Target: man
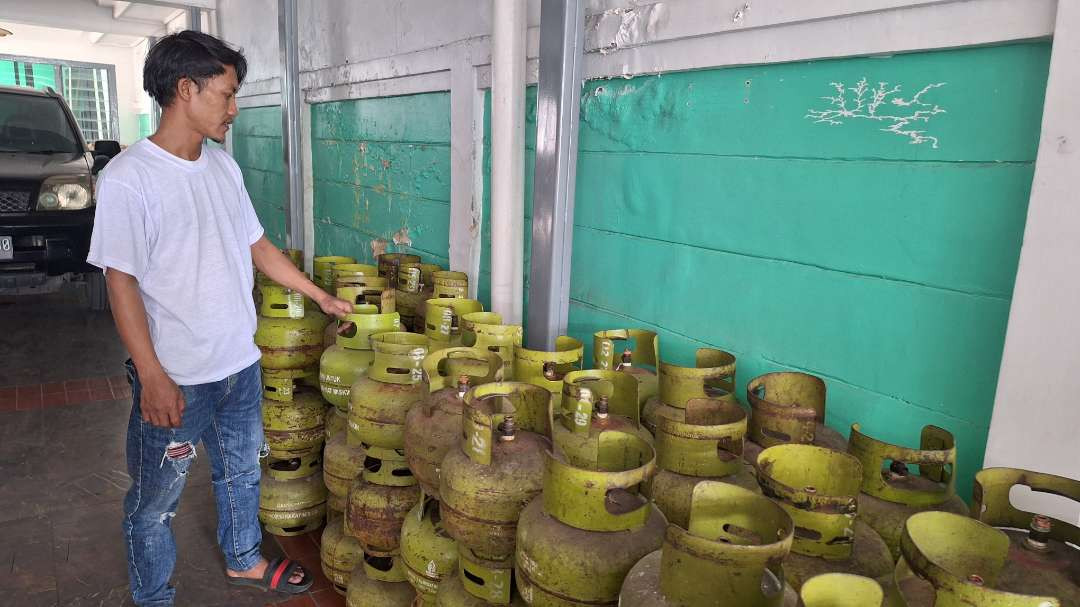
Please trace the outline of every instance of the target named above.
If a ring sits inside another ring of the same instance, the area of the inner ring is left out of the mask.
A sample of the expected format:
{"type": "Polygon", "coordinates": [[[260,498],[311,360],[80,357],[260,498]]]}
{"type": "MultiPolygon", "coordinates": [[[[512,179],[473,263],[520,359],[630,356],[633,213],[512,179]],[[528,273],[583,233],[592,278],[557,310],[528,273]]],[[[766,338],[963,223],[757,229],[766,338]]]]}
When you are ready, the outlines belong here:
{"type": "Polygon", "coordinates": [[[244,56],[210,35],[188,30],[162,38],[148,53],[144,69],[144,87],[163,109],[158,131],[118,155],[98,177],[96,218],[88,262],[105,269],[109,298],[120,337],[129,351],[128,372],[133,384],[133,405],[127,432],[127,464],[132,483],[124,502],[123,528],[128,555],[131,592],[139,607],[173,606],[175,591],[169,584],[176,557],[171,524],[198,441],[203,440],[210,460],[218,517],[218,540],[224,556],[228,582],[293,594],[308,590],[313,578],[296,563],[281,558],[270,564],[260,553],[261,529],[258,521],[260,457],[265,451],[260,409],[262,384],[259,366],[260,353],[253,341],[256,319],[252,298],[253,264],[270,278],[311,298],[327,313],[339,317],[352,310],[350,304],[319,289],[264,237],[235,161],[223,151],[204,146],[205,138],[221,142],[238,111],[234,97],[247,69],[244,56]]]}

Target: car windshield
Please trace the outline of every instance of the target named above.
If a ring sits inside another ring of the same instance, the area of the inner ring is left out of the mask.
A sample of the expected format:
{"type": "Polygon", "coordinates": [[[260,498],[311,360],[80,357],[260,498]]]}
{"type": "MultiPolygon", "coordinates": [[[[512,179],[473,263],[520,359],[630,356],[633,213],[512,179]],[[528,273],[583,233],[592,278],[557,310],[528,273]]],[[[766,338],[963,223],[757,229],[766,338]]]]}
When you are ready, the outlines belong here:
{"type": "Polygon", "coordinates": [[[0,152],[13,152],[45,154],[50,153],[60,153],[75,154],[80,152],[79,141],[58,99],[25,94],[0,92],[0,152]]]}

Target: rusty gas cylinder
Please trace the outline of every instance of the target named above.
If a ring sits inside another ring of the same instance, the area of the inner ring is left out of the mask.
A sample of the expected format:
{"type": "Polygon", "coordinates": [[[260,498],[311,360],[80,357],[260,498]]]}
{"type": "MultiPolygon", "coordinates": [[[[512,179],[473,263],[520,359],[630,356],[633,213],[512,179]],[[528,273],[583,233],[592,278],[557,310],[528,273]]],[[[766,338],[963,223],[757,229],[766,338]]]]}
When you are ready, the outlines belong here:
{"type": "Polygon", "coordinates": [[[641,400],[638,407],[643,407],[646,402],[658,393],[657,367],[660,361],[659,350],[659,337],[655,332],[642,329],[616,329],[596,332],[593,336],[593,367],[597,369],[620,371],[634,376],[640,384],[638,392],[641,400]]]}
{"type": "Polygon", "coordinates": [[[495,382],[474,387],[466,394],[462,420],[463,429],[459,448],[451,450],[443,460],[440,476],[440,511],[444,526],[450,535],[483,558],[502,559],[513,555],[517,521],[523,506],[543,488],[544,452],[550,448],[548,409],[549,399],[541,395],[539,387],[518,382],[495,382]]]}
{"type": "Polygon", "coordinates": [[[526,603],[513,587],[513,557],[502,560],[489,560],[478,557],[467,548],[459,545],[459,553],[458,568],[454,575],[446,576],[440,583],[435,602],[436,607],[489,607],[497,605],[501,606],[524,607],[526,603]]]}
{"type": "Polygon", "coordinates": [[[350,396],[348,439],[350,445],[368,445],[392,449],[402,449],[404,445],[404,427],[406,414],[412,405],[424,397],[426,391],[423,381],[423,360],[427,355],[429,342],[426,337],[406,332],[391,332],[373,336],[371,341],[375,355],[367,374],[359,377],[353,385],[350,396]]]}
{"type": "Polygon", "coordinates": [[[890,578],[893,568],[893,561],[888,547],[877,533],[858,518],[858,495],[862,479],[862,469],[859,461],[847,453],[814,445],[788,444],[771,447],[761,452],[758,458],[758,480],[765,495],[777,501],[790,515],[795,525],[793,548],[785,563],[785,573],[788,583],[797,591],[807,579],[816,575],[833,572],[850,573],[881,580],[890,578]]]}
{"type": "Polygon", "coordinates": [[[322,474],[312,474],[299,478],[280,480],[269,474],[264,474],[261,480],[260,487],[259,519],[270,534],[281,536],[300,535],[315,530],[323,523],[326,513],[326,502],[327,492],[322,480],[322,474]]]}
{"type": "Polygon", "coordinates": [[[408,514],[403,525],[400,545],[401,559],[409,582],[416,591],[419,606],[430,607],[435,606],[435,597],[442,578],[455,575],[458,569],[458,555],[457,544],[445,531],[442,525],[437,500],[425,496],[408,514]]]}
{"type": "Polygon", "coordinates": [[[313,282],[323,290],[329,292],[333,292],[334,286],[334,281],[333,270],[336,265],[345,264],[355,264],[356,260],[350,256],[318,256],[313,258],[313,282]]]}
{"type": "Polygon", "coordinates": [[[344,533],[343,518],[340,514],[331,514],[328,518],[327,523],[320,540],[320,559],[323,572],[334,588],[340,594],[345,594],[348,587],[353,569],[360,563],[363,555],[362,548],[356,539],[344,533]]]}
{"type": "Polygon", "coordinates": [[[597,462],[587,467],[574,466],[560,455],[550,452],[546,454],[543,492],[523,510],[518,524],[515,557],[517,589],[527,603],[535,607],[616,605],[623,581],[632,567],[646,555],[660,548],[667,523],[663,514],[638,490],[655,471],[655,453],[651,445],[637,434],[608,430],[599,435],[597,462]]]}
{"type": "Polygon", "coordinates": [[[421,262],[420,256],[414,254],[402,253],[382,253],[377,258],[377,263],[379,271],[379,275],[392,281],[397,276],[399,267],[404,264],[417,263],[421,262]]]}
{"type": "Polygon", "coordinates": [[[911,449],[879,441],[862,433],[860,424],[852,424],[849,440],[849,452],[861,462],[863,476],[859,504],[859,517],[878,532],[889,547],[895,561],[899,556],[899,544],[904,522],[913,513],[928,510],[941,510],[962,514],[968,514],[968,507],[955,493],[956,450],[953,435],[944,429],[929,424],[922,429],[919,449],[911,449]]]}
{"type": "Polygon", "coordinates": [[[337,321],[336,343],[326,349],[321,358],[320,367],[320,387],[325,399],[339,409],[348,413],[352,386],[359,377],[366,374],[375,357],[370,337],[383,333],[401,331],[400,320],[398,313],[380,313],[375,306],[367,304],[355,305],[352,313],[337,321]]]}
{"type": "Polygon", "coordinates": [[[462,346],[461,317],[467,314],[483,311],[483,306],[479,301],[471,299],[455,298],[433,298],[425,301],[425,334],[431,341],[433,350],[448,347],[462,346]]]}
{"type": "Polygon", "coordinates": [[[362,446],[351,446],[347,444],[346,435],[342,433],[325,442],[323,469],[324,482],[329,493],[337,498],[336,503],[343,503],[347,498],[349,489],[360,475],[363,469],[365,452],[362,446]]]}
{"type": "Polygon", "coordinates": [[[465,394],[471,387],[495,381],[501,370],[501,361],[497,353],[471,348],[459,347],[439,350],[428,355],[423,361],[426,395],[410,407],[405,419],[403,443],[408,464],[425,494],[439,499],[439,480],[442,461],[448,452],[459,444],[461,439],[462,415],[465,394]]]}
{"type": "Polygon", "coordinates": [[[346,601],[347,607],[408,607],[413,604],[416,595],[411,585],[407,582],[404,569],[398,557],[364,554],[359,565],[352,571],[346,601]]]}
{"type": "Polygon", "coordinates": [[[522,348],[515,348],[514,353],[513,375],[516,381],[529,383],[544,388],[556,398],[561,394],[564,376],[569,372],[582,369],[584,347],[581,341],[567,336],[558,336],[556,340],[554,351],[544,351],[522,348]]]}
{"type": "Polygon", "coordinates": [[[327,443],[339,434],[345,437],[347,430],[347,426],[348,422],[347,413],[333,406],[329,406],[327,412],[325,430],[327,443]]]}
{"type": "Polygon", "coordinates": [[[522,343],[523,329],[521,325],[502,325],[502,315],[492,312],[474,312],[463,315],[461,319],[462,341],[463,346],[485,349],[497,353],[503,361],[503,371],[502,380],[507,381],[513,380],[513,354],[515,349],[521,347],[522,343]]]}
{"type": "Polygon", "coordinates": [[[307,369],[318,366],[319,359],[323,351],[323,330],[330,322],[330,318],[322,312],[316,304],[298,292],[270,282],[260,286],[262,298],[254,341],[261,351],[260,364],[264,370],[287,370],[307,369]]]}
{"type": "Polygon", "coordinates": [[[647,443],[652,444],[653,436],[639,424],[639,382],[631,375],[610,370],[586,370],[567,373],[564,378],[561,396],[552,405],[552,440],[556,451],[572,465],[586,467],[597,465],[599,453],[599,440],[603,432],[618,431],[638,436],[647,443]]]}
{"type": "Polygon", "coordinates": [[[1013,487],[1026,487],[1035,492],[1057,495],[1072,501],[1073,512],[1080,501],[1080,481],[1046,473],[1010,468],[987,468],[976,473],[972,515],[979,520],[1002,531],[1009,539],[1008,560],[997,579],[1000,588],[1021,594],[1050,595],[1058,598],[1063,606],[1080,607],[1080,529],[1077,525],[1038,513],[1019,510],[1010,499],[1013,487]]]}
{"type": "Polygon", "coordinates": [[[741,457],[746,430],[746,412],[732,400],[696,398],[687,401],[683,420],[679,421],[664,415],[657,416],[655,444],[658,470],[644,489],[671,523],[687,529],[695,487],[702,481],[719,481],[735,484],[756,493],[761,493],[752,468],[741,457]]]}
{"type": "Polygon", "coordinates": [[[265,439],[272,457],[280,459],[286,459],[321,449],[325,434],[326,406],[317,390],[297,383],[296,372],[268,370],[262,373],[263,384],[262,415],[265,439]]]}
{"type": "Polygon", "coordinates": [[[269,454],[264,461],[265,466],[264,471],[271,478],[282,481],[298,479],[314,475],[321,474],[322,466],[322,450],[314,450],[284,458],[279,458],[269,454]]]}
{"type": "Polygon", "coordinates": [[[393,283],[397,300],[398,310],[402,317],[402,322],[408,331],[417,332],[418,325],[422,325],[422,317],[418,317],[418,311],[423,301],[432,297],[434,292],[434,286],[431,280],[431,272],[442,270],[439,266],[432,264],[424,264],[417,262],[399,264],[396,282],[393,283]]]}
{"type": "MultiPolygon", "coordinates": [[[[369,264],[351,263],[344,264],[336,264],[331,268],[332,281],[331,288],[336,290],[346,286],[350,286],[367,284],[367,280],[373,278],[378,278],[378,271],[377,267],[369,264]]],[[[355,303],[364,303],[362,302],[352,302],[355,303]]]]}
{"type": "Polygon", "coordinates": [[[684,420],[687,404],[691,399],[708,398],[728,400],[732,402],[737,402],[734,396],[736,360],[735,356],[725,351],[709,348],[701,348],[696,351],[695,367],[685,367],[666,362],[660,362],[658,381],[658,395],[647,400],[642,411],[642,424],[655,435],[658,416],[663,415],[677,421],[684,420]]]}
{"type": "Polygon", "coordinates": [[[401,530],[406,514],[420,501],[421,493],[414,477],[408,468],[402,451],[377,447],[368,447],[365,454],[364,465],[360,476],[350,487],[346,511],[345,532],[360,540],[366,554],[385,556],[396,552],[399,547],[401,530]]]}
{"type": "Polygon", "coordinates": [[[787,512],[769,499],[738,486],[714,481],[702,481],[693,488],[688,526],[668,525],[661,549],[646,555],[631,569],[622,585],[618,604],[623,607],[685,607],[690,606],[795,607],[795,595],[785,582],[783,561],[791,549],[794,525],[787,512]]]}
{"type": "MultiPolygon", "coordinates": [[[[978,520],[947,512],[927,511],[914,514],[907,519],[901,539],[901,558],[896,567],[896,582],[904,604],[908,607],[972,606],[1017,607],[1074,607],[1080,604],[1080,592],[1076,583],[1077,562],[1074,547],[1061,545],[1074,553],[1074,559],[1056,562],[1059,567],[1046,568],[1047,561],[1028,558],[1040,553],[1022,545],[1032,535],[1013,529],[1015,537],[978,520]]],[[[1008,504],[1006,491],[1004,504],[1008,504]]]]}
{"type": "Polygon", "coordinates": [[[801,372],[777,372],[758,376],[747,383],[747,401],[751,409],[749,424],[749,438],[743,452],[748,462],[754,462],[762,449],[783,444],[811,444],[846,452],[848,448],[847,442],[839,432],[825,425],[826,397],[826,384],[821,378],[801,372]]]}

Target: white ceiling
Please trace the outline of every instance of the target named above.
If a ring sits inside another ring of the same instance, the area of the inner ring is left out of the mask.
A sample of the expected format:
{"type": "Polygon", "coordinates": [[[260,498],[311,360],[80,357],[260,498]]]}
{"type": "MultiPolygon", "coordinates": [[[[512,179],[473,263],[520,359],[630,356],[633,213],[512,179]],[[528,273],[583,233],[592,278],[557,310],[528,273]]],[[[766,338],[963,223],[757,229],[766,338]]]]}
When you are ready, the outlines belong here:
{"type": "Polygon", "coordinates": [[[133,46],[149,36],[161,36],[173,29],[166,27],[180,21],[186,24],[185,16],[189,8],[214,10],[218,0],[26,0],[10,2],[0,2],[0,21],[92,32],[91,40],[98,45],[128,47],[133,46]]]}

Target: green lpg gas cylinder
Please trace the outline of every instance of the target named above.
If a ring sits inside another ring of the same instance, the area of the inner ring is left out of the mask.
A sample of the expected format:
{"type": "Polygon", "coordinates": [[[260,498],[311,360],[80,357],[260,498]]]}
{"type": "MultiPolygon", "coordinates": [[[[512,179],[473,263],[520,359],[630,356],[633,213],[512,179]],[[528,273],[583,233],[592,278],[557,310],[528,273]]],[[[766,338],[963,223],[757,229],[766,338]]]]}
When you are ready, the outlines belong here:
{"type": "Polygon", "coordinates": [[[624,579],[634,565],[646,555],[660,548],[667,523],[662,513],[637,490],[655,471],[655,455],[652,446],[637,434],[608,430],[600,434],[596,463],[586,467],[573,466],[559,454],[546,453],[543,493],[525,508],[518,523],[515,558],[517,589],[526,602],[535,607],[561,607],[617,604],[624,579]]]}
{"type": "Polygon", "coordinates": [[[542,387],[553,395],[561,394],[564,376],[569,372],[582,369],[582,364],[584,347],[581,341],[567,336],[560,336],[556,338],[555,350],[550,352],[523,348],[515,348],[514,353],[513,377],[516,381],[529,383],[542,387]]]}
{"type": "Polygon", "coordinates": [[[317,529],[325,520],[327,491],[323,483],[321,474],[313,474],[300,478],[285,480],[279,480],[268,474],[264,474],[260,484],[259,519],[270,534],[281,536],[300,535],[317,529]]]}
{"type": "Polygon", "coordinates": [[[425,336],[404,332],[392,332],[375,335],[370,339],[374,350],[374,359],[366,375],[359,376],[351,388],[350,398],[348,440],[351,445],[368,445],[390,449],[401,449],[404,445],[404,428],[406,414],[411,406],[424,397],[426,392],[423,380],[423,361],[428,353],[428,340],[425,336]]]}
{"type": "Polygon", "coordinates": [[[397,553],[400,543],[401,529],[407,514],[420,500],[421,493],[415,479],[407,467],[403,453],[399,450],[371,447],[366,450],[363,472],[349,489],[344,531],[359,540],[365,552],[370,555],[385,556],[397,553]]]}
{"type": "Polygon", "coordinates": [[[400,319],[398,313],[378,313],[376,306],[366,305],[354,305],[354,312],[337,321],[336,343],[325,350],[321,358],[320,369],[320,387],[326,400],[341,410],[347,412],[349,408],[351,388],[358,378],[366,373],[374,358],[371,341],[371,337],[382,333],[400,331],[400,319]]]}
{"type": "Polygon", "coordinates": [[[405,568],[409,583],[415,588],[421,607],[431,607],[435,605],[435,597],[440,583],[443,578],[456,575],[458,568],[458,555],[457,544],[445,531],[442,525],[437,501],[426,496],[408,514],[403,525],[400,545],[401,561],[405,568]]]}
{"type": "Polygon", "coordinates": [[[345,594],[350,582],[351,572],[361,561],[363,554],[360,544],[356,539],[344,533],[342,515],[331,515],[328,518],[327,524],[320,539],[320,559],[323,572],[334,588],[340,594],[345,594]]]}
{"type": "Polygon", "coordinates": [[[497,353],[503,361],[503,373],[502,380],[507,381],[513,380],[513,354],[515,349],[521,347],[523,330],[521,325],[503,325],[501,315],[491,312],[472,312],[461,317],[462,345],[484,349],[497,353]]]}
{"type": "Polygon", "coordinates": [[[346,598],[346,607],[411,607],[416,596],[412,586],[406,581],[404,569],[397,556],[380,556],[365,554],[360,565],[353,570],[346,598]]]}
{"type": "Polygon", "coordinates": [[[264,370],[305,369],[316,367],[323,350],[323,331],[331,319],[321,311],[318,306],[298,292],[272,283],[259,286],[262,298],[254,341],[262,353],[260,364],[264,370]]]}
{"type": "Polygon", "coordinates": [[[321,449],[325,434],[326,405],[317,390],[297,383],[297,373],[290,371],[265,370],[263,374],[263,386],[262,415],[265,439],[273,458],[286,459],[321,449]]]}
{"type": "Polygon", "coordinates": [[[512,556],[518,518],[524,505],[541,491],[543,481],[544,453],[550,448],[548,410],[548,400],[537,386],[517,382],[495,382],[474,387],[465,396],[460,447],[449,452],[443,460],[440,476],[440,511],[444,526],[451,536],[483,558],[502,559],[512,556]]]}
{"type": "Polygon", "coordinates": [[[638,393],[641,400],[638,406],[643,406],[647,401],[658,393],[657,367],[660,360],[659,349],[659,337],[655,332],[641,329],[617,329],[595,332],[593,338],[593,367],[597,369],[620,371],[631,375],[637,379],[640,385],[638,393]]]}
{"type": "Polygon", "coordinates": [[[751,467],[742,460],[742,451],[746,428],[746,413],[740,406],[731,400],[698,398],[687,401],[683,420],[676,420],[663,415],[657,417],[655,444],[658,470],[644,490],[645,494],[652,497],[669,522],[684,528],[688,526],[694,488],[701,482],[708,480],[732,483],[759,494],[760,490],[751,467]]]}
{"type": "Polygon", "coordinates": [[[797,591],[808,578],[825,573],[851,573],[884,581],[890,578],[893,568],[893,561],[887,545],[876,532],[858,517],[858,494],[862,479],[862,469],[858,460],[846,453],[818,446],[798,444],[787,444],[767,448],[758,457],[758,479],[765,495],[777,501],[792,518],[796,530],[792,550],[785,563],[785,573],[789,584],[797,591]]]}
{"type": "Polygon", "coordinates": [[[642,411],[642,422],[645,427],[655,434],[658,416],[662,415],[677,421],[684,420],[686,406],[689,400],[707,398],[734,401],[736,358],[731,353],[707,347],[696,350],[695,367],[685,367],[665,362],[660,363],[658,382],[658,394],[646,402],[642,411]]]}
{"type": "Polygon", "coordinates": [[[458,298],[433,298],[426,301],[425,314],[425,334],[432,342],[432,350],[462,345],[461,322],[461,317],[467,314],[484,311],[482,304],[477,300],[458,298]]]}
{"type": "Polygon", "coordinates": [[[439,499],[439,477],[443,459],[450,450],[457,447],[461,439],[464,396],[472,386],[493,382],[501,369],[501,360],[495,352],[471,348],[460,347],[443,349],[429,354],[423,362],[426,381],[427,395],[412,405],[405,418],[404,447],[409,467],[413,472],[425,494],[439,499]]]}
{"type": "Polygon", "coordinates": [[[776,372],[763,375],[750,380],[747,385],[747,401],[751,409],[749,425],[749,439],[745,446],[744,455],[748,462],[754,462],[762,449],[783,444],[810,444],[846,452],[848,448],[847,442],[840,433],[824,424],[826,407],[826,384],[821,378],[801,372],[776,372]]]}
{"type": "Polygon", "coordinates": [[[596,465],[598,460],[599,438],[604,432],[617,431],[635,435],[651,445],[653,436],[639,424],[638,381],[631,375],[609,370],[586,370],[567,373],[564,379],[561,397],[553,405],[552,439],[557,452],[572,465],[587,467],[596,465]]]}
{"type": "Polygon", "coordinates": [[[929,425],[922,429],[919,449],[912,449],[879,441],[863,433],[859,424],[852,424],[849,442],[849,453],[860,461],[863,474],[861,492],[859,496],[859,517],[877,531],[889,547],[895,561],[899,556],[899,544],[904,522],[912,513],[928,510],[940,510],[963,514],[968,514],[968,507],[955,493],[956,450],[953,435],[944,429],[929,425]]]}
{"type": "Polygon", "coordinates": [[[694,606],[727,607],[795,607],[796,597],[786,584],[782,563],[792,547],[794,526],[788,513],[765,497],[734,485],[712,481],[702,481],[693,489],[688,528],[672,524],[667,528],[661,549],[649,554],[639,561],[627,575],[621,589],[619,606],[624,607],[685,607],[694,606]]]}

